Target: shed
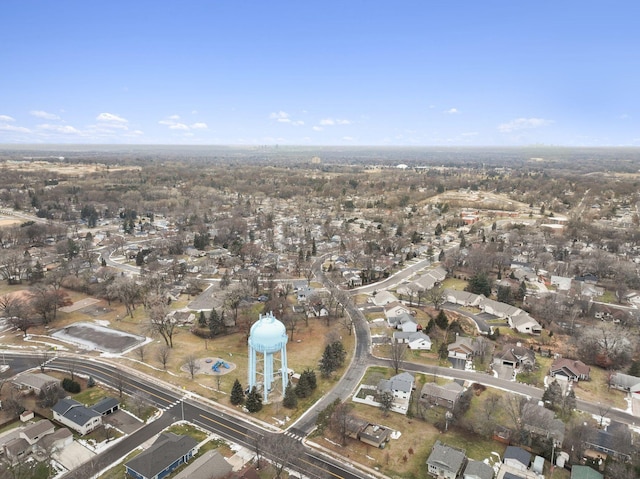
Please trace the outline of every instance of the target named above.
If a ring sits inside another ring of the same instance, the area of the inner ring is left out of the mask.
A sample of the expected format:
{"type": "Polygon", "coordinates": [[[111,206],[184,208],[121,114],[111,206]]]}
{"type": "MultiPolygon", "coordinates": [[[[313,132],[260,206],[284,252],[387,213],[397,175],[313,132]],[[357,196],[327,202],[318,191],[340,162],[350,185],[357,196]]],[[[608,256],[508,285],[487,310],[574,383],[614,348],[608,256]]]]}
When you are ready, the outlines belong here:
{"type": "Polygon", "coordinates": [[[536,456],[534,460],[531,468],[535,473],[539,474],[543,474],[544,464],[544,458],[541,456],[536,456]]]}

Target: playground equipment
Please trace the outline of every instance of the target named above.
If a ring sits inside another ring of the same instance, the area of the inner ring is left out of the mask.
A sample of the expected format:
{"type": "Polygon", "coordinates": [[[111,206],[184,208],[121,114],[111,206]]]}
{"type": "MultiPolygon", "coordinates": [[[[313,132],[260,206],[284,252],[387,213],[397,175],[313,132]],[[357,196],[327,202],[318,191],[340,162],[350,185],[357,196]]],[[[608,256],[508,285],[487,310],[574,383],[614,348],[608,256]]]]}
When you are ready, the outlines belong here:
{"type": "Polygon", "coordinates": [[[217,373],[220,372],[219,369],[220,367],[224,367],[225,369],[229,369],[229,365],[225,362],[221,360],[219,360],[212,366],[212,370],[217,373]]]}

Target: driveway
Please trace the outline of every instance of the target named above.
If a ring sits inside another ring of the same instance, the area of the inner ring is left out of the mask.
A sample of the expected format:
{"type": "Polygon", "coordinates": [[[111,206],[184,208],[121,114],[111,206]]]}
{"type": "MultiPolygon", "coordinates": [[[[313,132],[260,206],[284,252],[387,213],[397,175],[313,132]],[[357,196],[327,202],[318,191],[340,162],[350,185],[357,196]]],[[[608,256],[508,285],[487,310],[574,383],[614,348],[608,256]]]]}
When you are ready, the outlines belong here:
{"type": "Polygon", "coordinates": [[[123,410],[118,410],[111,414],[103,417],[103,421],[128,435],[134,432],[144,425],[144,423],[134,416],[123,410]]]}
{"type": "Polygon", "coordinates": [[[82,464],[90,460],[96,454],[91,451],[79,443],[75,441],[60,451],[54,453],[53,457],[68,470],[73,470],[82,464]]]}
{"type": "Polygon", "coordinates": [[[447,302],[443,304],[442,309],[447,310],[454,311],[467,317],[473,320],[476,324],[478,331],[482,334],[491,334],[491,329],[487,322],[478,315],[473,314],[466,311],[462,309],[463,307],[454,303],[447,302]]]}

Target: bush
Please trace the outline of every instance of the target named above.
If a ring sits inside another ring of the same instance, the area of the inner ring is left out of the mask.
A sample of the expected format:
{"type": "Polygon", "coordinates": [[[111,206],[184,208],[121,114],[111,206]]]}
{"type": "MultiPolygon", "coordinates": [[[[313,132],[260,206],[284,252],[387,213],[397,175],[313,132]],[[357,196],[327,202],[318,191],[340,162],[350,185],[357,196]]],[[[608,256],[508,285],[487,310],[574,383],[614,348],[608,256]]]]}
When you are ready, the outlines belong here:
{"type": "Polygon", "coordinates": [[[63,383],[62,381],[62,386],[65,391],[72,393],[78,393],[81,391],[81,387],[79,383],[76,381],[72,380],[69,378],[64,378],[63,383]]]}

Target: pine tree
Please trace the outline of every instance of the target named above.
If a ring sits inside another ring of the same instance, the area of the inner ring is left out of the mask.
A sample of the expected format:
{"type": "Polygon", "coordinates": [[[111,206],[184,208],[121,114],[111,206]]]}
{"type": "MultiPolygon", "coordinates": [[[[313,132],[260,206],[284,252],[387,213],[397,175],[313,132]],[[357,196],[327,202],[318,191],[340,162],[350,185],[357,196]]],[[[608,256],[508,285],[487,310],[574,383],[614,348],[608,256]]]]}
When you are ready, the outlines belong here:
{"type": "Polygon", "coordinates": [[[87,383],[87,387],[94,387],[96,383],[95,382],[94,378],[91,376],[90,375],[87,383]]]}
{"type": "Polygon", "coordinates": [[[283,400],[283,406],[289,409],[293,409],[297,408],[298,398],[294,391],[294,389],[291,382],[288,382],[287,386],[285,389],[285,394],[283,400]]]}
{"type": "Polygon", "coordinates": [[[263,408],[262,401],[262,396],[257,390],[255,386],[250,390],[247,396],[245,405],[248,411],[251,413],[259,412],[263,408]]]}
{"type": "Polygon", "coordinates": [[[430,318],[429,322],[428,322],[426,327],[424,329],[425,334],[429,334],[432,331],[436,324],[433,318],[430,318]]]}
{"type": "Polygon", "coordinates": [[[441,309],[435,319],[435,323],[441,330],[447,329],[449,322],[446,313],[441,309]]]}
{"type": "Polygon", "coordinates": [[[640,377],[640,360],[636,361],[633,361],[630,366],[627,372],[627,374],[632,376],[639,377],[640,377]]]}
{"type": "Polygon", "coordinates": [[[317,380],[316,375],[314,370],[310,369],[305,369],[305,371],[303,371],[303,374],[306,374],[309,384],[311,391],[315,390],[317,387],[317,380]]]}
{"type": "Polygon", "coordinates": [[[563,395],[562,388],[558,382],[555,379],[547,388],[544,392],[542,396],[542,400],[547,408],[555,411],[559,409],[563,402],[563,395]]]}
{"type": "Polygon", "coordinates": [[[242,404],[245,401],[244,392],[241,385],[238,379],[236,379],[233,384],[230,399],[231,404],[236,405],[242,404]]]}
{"type": "Polygon", "coordinates": [[[342,366],[346,357],[346,352],[341,342],[340,341],[336,341],[326,346],[321,361],[320,368],[321,374],[325,377],[329,377],[331,374],[342,366]]]}
{"type": "Polygon", "coordinates": [[[207,319],[205,314],[204,311],[200,311],[199,316],[198,322],[199,326],[203,328],[207,326],[207,319]]]}
{"type": "Polygon", "coordinates": [[[224,324],[224,319],[219,316],[215,308],[212,308],[211,312],[209,316],[208,325],[211,332],[214,336],[218,335],[223,334],[225,329],[224,324]]]}
{"type": "Polygon", "coordinates": [[[310,394],[310,390],[307,376],[303,372],[300,377],[296,386],[295,391],[296,396],[300,398],[307,398],[310,394]]]}

